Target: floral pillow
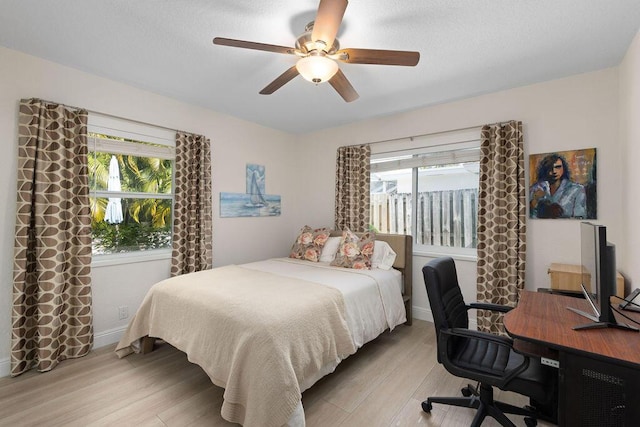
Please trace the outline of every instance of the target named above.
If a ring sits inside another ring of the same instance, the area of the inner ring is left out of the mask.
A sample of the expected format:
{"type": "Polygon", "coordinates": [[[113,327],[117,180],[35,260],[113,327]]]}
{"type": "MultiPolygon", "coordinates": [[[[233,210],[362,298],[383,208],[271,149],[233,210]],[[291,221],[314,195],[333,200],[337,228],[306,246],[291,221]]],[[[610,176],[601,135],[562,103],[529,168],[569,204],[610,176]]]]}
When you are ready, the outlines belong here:
{"type": "Polygon", "coordinates": [[[328,239],[330,234],[330,230],[325,228],[313,229],[308,226],[304,226],[291,249],[289,258],[302,259],[314,262],[318,262],[324,245],[328,239]]]}
{"type": "Polygon", "coordinates": [[[347,228],[343,233],[339,248],[334,260],[330,265],[334,266],[357,269],[371,269],[371,259],[374,251],[375,235],[373,232],[366,232],[360,238],[347,228]]]}

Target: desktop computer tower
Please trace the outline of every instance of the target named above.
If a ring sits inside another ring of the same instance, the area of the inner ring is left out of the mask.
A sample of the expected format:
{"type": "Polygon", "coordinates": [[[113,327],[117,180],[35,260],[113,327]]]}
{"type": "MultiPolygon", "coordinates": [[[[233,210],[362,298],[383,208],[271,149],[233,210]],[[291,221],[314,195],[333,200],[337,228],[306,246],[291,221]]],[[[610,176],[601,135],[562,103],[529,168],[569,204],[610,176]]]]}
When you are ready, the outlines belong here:
{"type": "Polygon", "coordinates": [[[640,425],[640,370],[636,368],[580,355],[566,353],[562,353],[560,364],[560,377],[559,392],[560,404],[559,425],[587,427],[631,427],[640,425]]]}

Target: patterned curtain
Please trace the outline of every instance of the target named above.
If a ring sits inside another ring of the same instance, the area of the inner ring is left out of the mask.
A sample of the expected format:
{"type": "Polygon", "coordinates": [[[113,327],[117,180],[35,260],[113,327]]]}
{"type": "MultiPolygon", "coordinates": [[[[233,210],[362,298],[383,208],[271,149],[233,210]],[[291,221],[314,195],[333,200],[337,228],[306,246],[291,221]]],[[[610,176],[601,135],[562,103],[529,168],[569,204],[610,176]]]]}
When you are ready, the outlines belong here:
{"type": "Polygon", "coordinates": [[[18,146],[17,209],[14,254],[11,356],[11,375],[16,376],[34,367],[41,371],[50,371],[63,359],[80,357],[88,353],[93,343],[91,296],[91,221],[88,177],[87,112],[35,99],[20,101],[18,146]]]}
{"type": "MultiPolygon", "coordinates": [[[[527,190],[525,186],[525,176],[522,122],[512,121],[505,124],[495,124],[483,126],[481,133],[481,148],[478,209],[478,236],[477,255],[478,270],[477,285],[478,301],[514,306],[517,302],[519,293],[524,287],[525,271],[527,190]]],[[[477,314],[478,330],[503,334],[502,314],[480,310],[477,314]]]]}
{"type": "Polygon", "coordinates": [[[368,230],[370,221],[370,163],[371,149],[369,145],[340,147],[337,152],[336,171],[335,204],[335,229],[340,230],[347,228],[356,232],[363,232],[368,230]]]}
{"type": "Polygon", "coordinates": [[[176,276],[186,273],[209,269],[212,267],[212,189],[210,141],[205,136],[177,132],[176,139],[174,224],[171,275],[176,276]]]}

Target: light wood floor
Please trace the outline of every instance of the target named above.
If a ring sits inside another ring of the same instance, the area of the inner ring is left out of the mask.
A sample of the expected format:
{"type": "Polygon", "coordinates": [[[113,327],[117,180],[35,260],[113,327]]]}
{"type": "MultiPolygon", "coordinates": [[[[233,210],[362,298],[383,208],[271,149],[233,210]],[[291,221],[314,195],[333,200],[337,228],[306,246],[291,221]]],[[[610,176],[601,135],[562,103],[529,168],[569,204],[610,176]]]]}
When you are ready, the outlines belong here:
{"type": "MultiPolygon", "coordinates": [[[[221,418],[220,411],[223,390],[213,385],[199,367],[188,362],[185,355],[167,344],[162,344],[149,355],[132,355],[119,360],[113,352],[114,346],[103,347],[80,359],[64,361],[53,371],[46,373],[29,372],[18,377],[0,379],[0,426],[233,426],[221,418]]],[[[413,326],[401,326],[368,344],[340,364],[334,373],[324,378],[302,395],[308,427],[407,426],[469,426],[474,414],[473,409],[435,405],[431,414],[422,412],[420,403],[431,395],[456,396],[467,382],[450,375],[436,361],[434,330],[432,323],[415,320],[413,326]]],[[[496,398],[519,405],[527,404],[525,397],[496,390],[496,398]]],[[[523,417],[512,416],[515,425],[524,425],[523,417]]],[[[488,418],[482,426],[498,426],[495,420],[488,418]]],[[[551,425],[540,421],[542,427],[551,425]]]]}

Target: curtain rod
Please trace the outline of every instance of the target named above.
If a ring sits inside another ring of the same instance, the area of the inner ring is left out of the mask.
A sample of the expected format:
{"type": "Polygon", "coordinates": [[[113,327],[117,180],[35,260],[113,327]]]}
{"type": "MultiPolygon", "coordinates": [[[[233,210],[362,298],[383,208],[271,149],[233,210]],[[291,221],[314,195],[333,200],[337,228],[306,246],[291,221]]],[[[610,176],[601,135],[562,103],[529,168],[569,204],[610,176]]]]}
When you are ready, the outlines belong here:
{"type": "MultiPolygon", "coordinates": [[[[370,145],[388,142],[392,142],[399,141],[407,139],[407,140],[412,141],[417,138],[445,134],[449,133],[469,130],[477,128],[480,129],[486,124],[472,126],[461,128],[434,132],[404,137],[394,138],[385,140],[381,140],[368,143],[366,144],[370,145]]],[[[497,125],[501,126],[511,122],[511,121],[506,121],[491,123],[487,126],[497,125]]]]}
{"type": "Polygon", "coordinates": [[[414,139],[424,137],[437,135],[450,133],[460,131],[468,130],[481,127],[482,126],[470,126],[472,127],[461,128],[443,131],[422,134],[403,137],[389,139],[385,140],[381,140],[368,143],[366,144],[370,145],[405,140],[413,141],[414,139]]]}
{"type": "Polygon", "coordinates": [[[40,98],[33,98],[48,103],[62,105],[66,107],[75,109],[80,110],[85,110],[89,113],[97,114],[116,119],[123,120],[133,123],[150,126],[170,131],[179,132],[184,132],[172,128],[138,120],[128,118],[98,111],[89,109],[85,107],[79,107],[63,103],[45,100],[40,98]]]}
{"type": "MultiPolygon", "coordinates": [[[[408,151],[413,151],[420,148],[416,147],[412,147],[408,148],[400,149],[395,149],[388,151],[382,151],[371,154],[376,156],[393,153],[398,153],[408,151]]],[[[441,144],[430,145],[429,148],[438,147],[448,147],[452,146],[452,143],[443,143],[441,144]]],[[[478,139],[466,140],[456,141],[455,144],[461,144],[473,142],[478,140],[481,138],[476,138],[478,139]]]]}

